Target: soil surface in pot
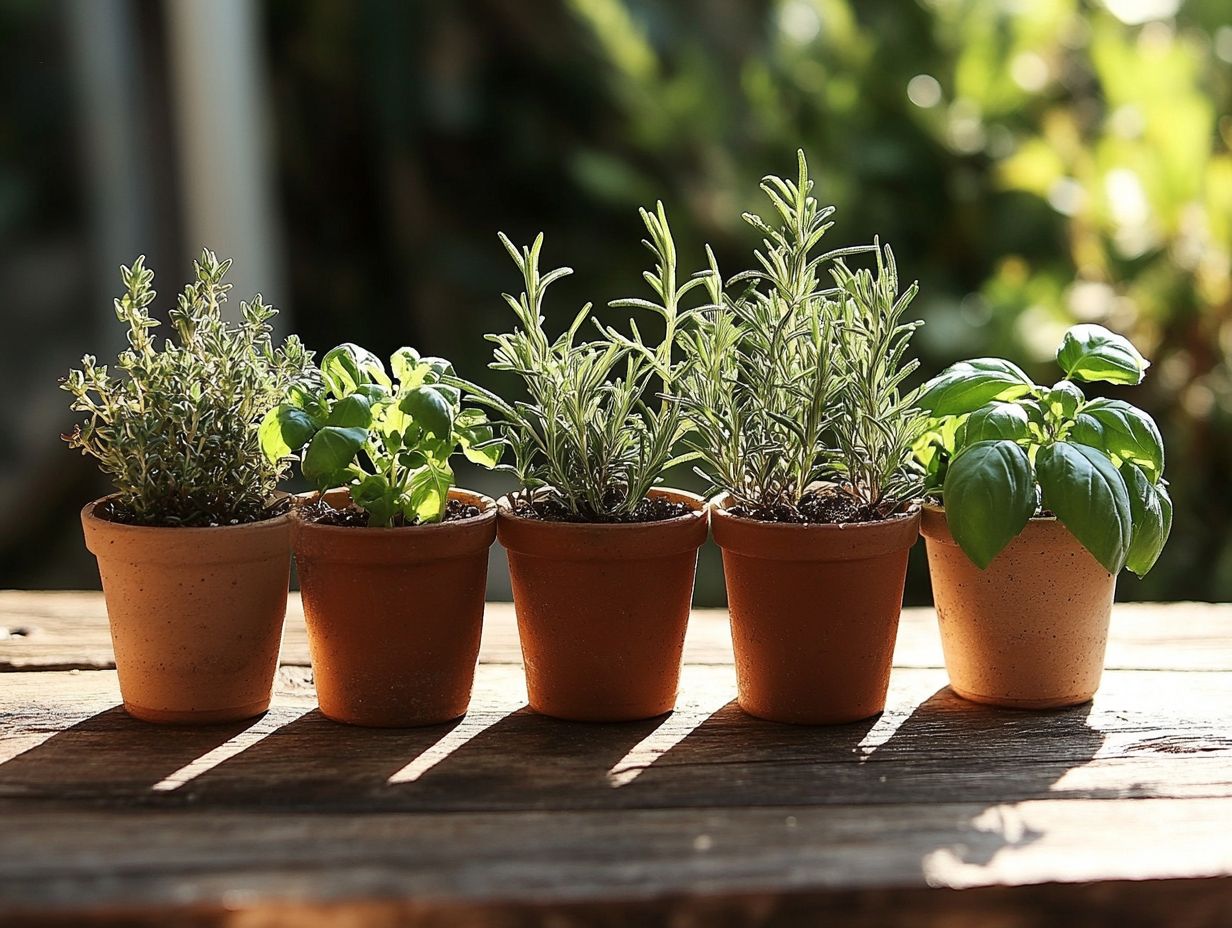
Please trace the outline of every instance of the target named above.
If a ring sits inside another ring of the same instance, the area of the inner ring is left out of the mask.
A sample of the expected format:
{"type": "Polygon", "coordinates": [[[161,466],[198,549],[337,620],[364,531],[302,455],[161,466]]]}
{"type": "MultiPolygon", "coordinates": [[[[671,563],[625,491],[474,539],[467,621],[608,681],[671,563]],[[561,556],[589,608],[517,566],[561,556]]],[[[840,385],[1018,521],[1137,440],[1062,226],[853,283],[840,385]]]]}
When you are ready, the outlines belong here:
{"type": "Polygon", "coordinates": [[[898,513],[894,512],[884,513],[874,507],[863,504],[844,491],[836,487],[827,487],[805,495],[797,506],[781,504],[763,507],[732,506],[726,510],[732,515],[760,521],[799,524],[839,524],[876,522],[895,517],[898,513]]]}
{"type": "Polygon", "coordinates": [[[543,521],[594,524],[625,524],[658,522],[692,514],[695,510],[686,504],[661,497],[643,499],[632,512],[621,516],[602,518],[588,518],[572,511],[556,500],[546,500],[533,502],[521,500],[514,504],[513,511],[518,516],[543,521]]]}
{"type": "MultiPolygon", "coordinates": [[[[367,511],[353,505],[337,510],[322,499],[300,507],[298,511],[301,518],[306,522],[323,525],[368,528],[370,515],[367,511]]],[[[455,499],[449,499],[446,511],[441,520],[443,522],[455,522],[478,516],[482,513],[478,507],[455,499]]],[[[395,517],[392,523],[393,527],[405,527],[420,524],[418,519],[409,521],[400,515],[395,517]]]]}
{"type": "Polygon", "coordinates": [[[149,522],[139,519],[126,507],[113,497],[105,499],[94,507],[93,512],[95,517],[114,523],[154,528],[208,528],[252,524],[270,520],[286,513],[290,507],[290,498],[285,496],[254,514],[252,518],[234,518],[227,520],[219,520],[203,515],[199,518],[176,521],[149,522]]]}

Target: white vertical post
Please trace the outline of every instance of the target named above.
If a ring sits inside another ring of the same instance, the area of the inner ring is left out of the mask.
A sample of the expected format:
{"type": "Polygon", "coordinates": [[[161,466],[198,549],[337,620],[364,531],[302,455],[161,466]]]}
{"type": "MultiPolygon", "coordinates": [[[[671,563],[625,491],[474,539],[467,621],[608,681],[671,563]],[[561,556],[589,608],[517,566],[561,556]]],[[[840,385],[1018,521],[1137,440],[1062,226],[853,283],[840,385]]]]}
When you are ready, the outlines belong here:
{"type": "MultiPolygon", "coordinates": [[[[118,349],[123,337],[115,326],[111,299],[119,288],[119,265],[130,263],[140,253],[148,254],[152,263],[159,257],[160,243],[153,240],[157,228],[152,216],[152,192],[148,181],[150,154],[141,141],[149,136],[139,105],[140,58],[132,0],[73,0],[64,8],[80,105],[84,170],[87,177],[96,264],[92,268],[97,295],[91,315],[97,317],[91,331],[104,341],[97,350],[104,355],[113,340],[118,349]]],[[[176,272],[153,265],[173,280],[176,272]]]]}
{"type": "MultiPolygon", "coordinates": [[[[177,134],[184,219],[184,238],[195,255],[203,245],[234,259],[232,313],[238,313],[238,300],[258,292],[281,309],[288,296],[281,267],[281,251],[274,195],[271,132],[265,115],[266,105],[257,17],[259,6],[246,0],[172,0],[165,6],[170,69],[173,83],[173,118],[177,134]]],[[[281,329],[287,329],[286,316],[281,316],[281,329]]]]}

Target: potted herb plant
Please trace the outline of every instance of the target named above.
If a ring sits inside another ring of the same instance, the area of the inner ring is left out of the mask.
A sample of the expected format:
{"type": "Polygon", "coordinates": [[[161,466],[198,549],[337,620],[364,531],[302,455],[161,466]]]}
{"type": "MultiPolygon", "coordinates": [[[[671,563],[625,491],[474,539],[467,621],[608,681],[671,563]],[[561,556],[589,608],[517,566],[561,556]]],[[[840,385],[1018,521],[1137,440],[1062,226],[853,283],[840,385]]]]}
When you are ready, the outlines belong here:
{"type": "Polygon", "coordinates": [[[1050,387],[1036,385],[1016,364],[987,357],[954,364],[927,384],[919,402],[933,416],[916,449],[934,505],[926,506],[922,523],[947,666],[953,689],[968,700],[1011,707],[1048,708],[1084,703],[1098,690],[1117,573],[1127,566],[1141,577],[1153,567],[1171,531],[1172,506],[1164,477],[1164,447],[1158,428],[1149,415],[1120,399],[1086,398],[1078,382],[1140,384],[1149,365],[1129,341],[1097,325],[1083,324],[1068,330],[1056,355],[1065,378],[1050,387]]]}
{"type": "Polygon", "coordinates": [[[685,440],[699,458],[698,470],[721,494],[711,501],[712,531],[722,551],[741,707],[750,714],[774,721],[809,724],[845,723],[874,715],[884,708],[910,549],[917,537],[919,482],[909,458],[923,419],[900,386],[917,364],[904,358],[916,323],[900,321],[917,288],[900,293],[893,254],[877,245],[821,253],[817,249],[834,209],[817,204],[802,151],[796,181],[765,177],[762,186],[777,215],[772,222],[747,213],[745,219],[765,237],[758,268],[732,279],[747,286],[733,295],[725,291],[712,254],[708,282],[713,308],[697,316],[683,338],[687,365],[676,396],[694,428],[685,440]],[[876,254],[876,270],[847,268],[844,258],[863,253],[876,254]]]}
{"type": "Polygon", "coordinates": [[[270,700],[285,613],[290,561],[290,524],[285,500],[274,500],[283,462],[262,455],[257,432],[263,416],[310,364],[310,356],[293,336],[277,349],[271,343],[269,321],[276,312],[258,297],[241,305],[242,321],[230,325],[221,314],[230,286],[224,279],[230,264],[206,250],[194,264],[195,280],[186,287],[169,317],[174,337],[159,347],[152,331],[160,324],[151,316],[153,274],[140,258],[122,272],[126,293],[114,303],[118,319],[128,327],[128,348],[119,355],[114,373],[88,355],[63,383],[83,420],[65,437],[71,446],[95,458],[117,491],[84,507],[81,515],[87,548],[98,558],[124,706],[132,716],[151,722],[202,724],[249,718],[266,710],[270,700]]]}
{"type": "Polygon", "coordinates": [[[500,236],[524,279],[521,297],[505,296],[519,323],[513,333],[488,336],[495,344],[493,369],[515,373],[525,385],[526,398],[512,403],[471,384],[474,397],[488,406],[513,457],[509,468],[519,479],[520,489],[499,501],[497,536],[508,552],[513,594],[525,664],[530,707],[540,713],[571,720],[614,721],[654,717],[674,707],[698,550],[708,534],[704,500],[690,493],[656,486],[672,463],[684,420],[677,404],[647,401],[654,389],[670,390],[680,366],[672,354],[682,315],[681,301],[701,280],[677,281],[676,250],[661,203],[656,213],[642,212],[657,267],[646,274],[658,301],[626,300],[612,304],[646,310],[661,317],[666,334],[656,345],[647,343],[634,323],[629,336],[599,324],[589,341],[579,337],[592,308],[584,306],[564,333],[552,340],[544,331],[543,304],[546,288],[572,271],[563,267],[541,274],[539,263],[543,237],[521,250],[500,236]]]}
{"type": "Polygon", "coordinates": [[[379,358],[356,345],[344,344],[325,354],[313,384],[294,386],[261,426],[262,444],[270,462],[299,452],[302,474],[320,490],[301,498],[291,526],[320,710],[334,720],[375,727],[408,727],[446,722],[466,713],[480,644],[489,549],[495,538],[496,508],[490,497],[454,487],[450,458],[458,453],[489,469],[499,461],[500,448],[482,410],[462,407],[460,389],[443,381],[454,373],[448,362],[403,347],[392,355],[389,375],[379,358]]]}

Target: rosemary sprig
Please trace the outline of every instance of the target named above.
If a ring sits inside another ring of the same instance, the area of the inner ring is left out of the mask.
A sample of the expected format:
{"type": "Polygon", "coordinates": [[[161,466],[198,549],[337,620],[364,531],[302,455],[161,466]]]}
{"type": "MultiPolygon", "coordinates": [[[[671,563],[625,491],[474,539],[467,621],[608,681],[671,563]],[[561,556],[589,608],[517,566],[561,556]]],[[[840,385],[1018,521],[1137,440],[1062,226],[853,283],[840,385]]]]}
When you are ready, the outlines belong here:
{"type": "Polygon", "coordinates": [[[528,501],[553,500],[575,515],[590,521],[609,521],[630,515],[676,461],[673,457],[683,430],[683,413],[676,404],[664,402],[652,409],[646,396],[670,391],[681,370],[673,350],[685,315],[680,301],[704,280],[699,277],[679,281],[676,250],[662,203],[652,212],[640,211],[649,236],[645,243],[655,257],[655,269],[643,274],[658,301],[632,298],[613,302],[612,306],[649,311],[663,318],[666,335],[657,343],[647,342],[634,318],[627,334],[591,318],[592,303],[582,307],[566,331],[553,340],[545,333],[543,303],[548,286],[573,272],[567,267],[541,272],[542,233],[530,246],[516,247],[503,233],[499,236],[522,276],[523,290],[519,296],[503,295],[519,322],[513,332],[486,336],[495,346],[491,368],[516,374],[524,383],[526,399],[510,402],[481,387],[460,381],[475,400],[491,409],[500,434],[512,453],[512,462],[504,467],[519,479],[522,497],[528,501]],[[588,341],[579,336],[589,318],[596,334],[588,341]]]}

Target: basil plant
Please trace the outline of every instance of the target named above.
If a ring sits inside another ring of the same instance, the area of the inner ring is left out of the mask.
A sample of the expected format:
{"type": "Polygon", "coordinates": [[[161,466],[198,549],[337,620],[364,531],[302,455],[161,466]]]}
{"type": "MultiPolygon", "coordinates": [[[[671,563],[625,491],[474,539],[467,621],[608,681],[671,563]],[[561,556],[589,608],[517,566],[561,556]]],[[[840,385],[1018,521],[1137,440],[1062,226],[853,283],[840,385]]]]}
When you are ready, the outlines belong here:
{"type": "Polygon", "coordinates": [[[262,449],[271,461],[299,454],[301,474],[321,491],[340,486],[348,487],[353,503],[368,512],[370,527],[437,522],[444,516],[454,478],[449,459],[460,450],[468,460],[490,469],[498,463],[502,451],[482,410],[461,407],[461,390],[443,381],[455,374],[450,363],[441,358],[422,357],[412,348],[402,347],[390,358],[390,374],[377,356],[353,344],[342,344],[323,356],[317,377],[290,387],[283,402],[266,415],[259,430],[262,449]]]}
{"type": "Polygon", "coordinates": [[[951,535],[979,568],[984,569],[1032,517],[1051,512],[1108,571],[1116,575],[1125,566],[1141,577],[1152,568],[1167,540],[1172,523],[1172,505],[1163,475],[1165,456],[1160,432],[1150,415],[1120,399],[1087,399],[1078,382],[1140,384],[1149,364],[1128,340],[1096,324],[1075,325],[1066,333],[1056,356],[1065,378],[1049,387],[1037,385],[1017,366],[1001,359],[983,358],[954,364],[924,386],[917,404],[932,416],[926,432],[915,446],[916,458],[925,470],[928,495],[943,502],[951,535]]]}

